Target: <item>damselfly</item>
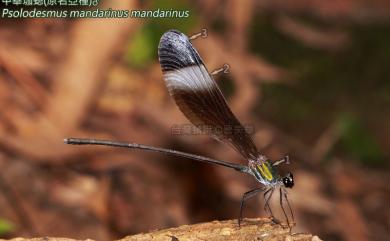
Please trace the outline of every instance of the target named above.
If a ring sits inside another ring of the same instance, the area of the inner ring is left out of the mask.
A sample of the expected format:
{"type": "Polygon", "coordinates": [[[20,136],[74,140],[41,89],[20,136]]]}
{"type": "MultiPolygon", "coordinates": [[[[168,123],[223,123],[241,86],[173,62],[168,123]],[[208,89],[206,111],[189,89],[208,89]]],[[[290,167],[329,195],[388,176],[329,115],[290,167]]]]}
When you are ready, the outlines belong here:
{"type": "Polygon", "coordinates": [[[289,163],[288,155],[279,161],[272,161],[258,151],[251,137],[231,111],[220,89],[207,69],[204,63],[186,35],[176,30],[170,30],[162,35],[158,49],[159,60],[167,88],[179,108],[188,119],[193,124],[203,132],[208,133],[214,138],[230,145],[248,161],[247,165],[237,164],[174,150],[132,143],[128,143],[106,140],[74,138],[64,139],[65,143],[77,145],[102,145],[135,149],[164,153],[213,164],[224,166],[252,176],[263,185],[247,192],[242,196],[238,221],[239,227],[242,220],[242,214],[244,202],[262,191],[265,203],[264,208],[275,221],[269,202],[275,190],[279,190],[279,200],[283,213],[290,228],[294,221],[293,213],[287,197],[287,188],[292,188],[294,184],[293,176],[290,172],[285,177],[280,176],[276,166],[282,163],[289,163]],[[287,204],[293,222],[291,223],[284,207],[284,200],[287,204]]]}

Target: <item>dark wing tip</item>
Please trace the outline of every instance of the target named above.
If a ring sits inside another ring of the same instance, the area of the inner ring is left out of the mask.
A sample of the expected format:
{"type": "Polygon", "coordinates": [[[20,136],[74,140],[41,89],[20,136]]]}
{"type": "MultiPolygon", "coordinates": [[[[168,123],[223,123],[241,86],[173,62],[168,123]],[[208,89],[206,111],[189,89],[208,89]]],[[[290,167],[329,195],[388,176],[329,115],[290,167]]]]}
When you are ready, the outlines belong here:
{"type": "Polygon", "coordinates": [[[163,72],[179,69],[194,65],[203,64],[197,52],[192,46],[188,37],[184,34],[177,30],[169,30],[163,34],[160,40],[158,51],[159,59],[163,72]]]}
{"type": "Polygon", "coordinates": [[[185,36],[183,33],[178,30],[174,29],[172,29],[168,30],[168,31],[164,33],[164,35],[167,34],[171,34],[172,33],[180,35],[184,35],[185,36]]]}

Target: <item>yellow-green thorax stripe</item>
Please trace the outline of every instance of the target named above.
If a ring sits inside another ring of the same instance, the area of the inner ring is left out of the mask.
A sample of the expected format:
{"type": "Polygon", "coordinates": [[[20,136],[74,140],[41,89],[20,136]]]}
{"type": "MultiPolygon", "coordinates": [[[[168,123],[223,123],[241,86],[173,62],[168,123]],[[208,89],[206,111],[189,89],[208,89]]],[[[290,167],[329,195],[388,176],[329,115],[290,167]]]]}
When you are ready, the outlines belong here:
{"type": "Polygon", "coordinates": [[[264,163],[257,165],[256,166],[262,177],[266,179],[268,181],[272,181],[274,177],[271,170],[269,169],[271,168],[273,168],[269,166],[269,163],[265,162],[264,163]]]}

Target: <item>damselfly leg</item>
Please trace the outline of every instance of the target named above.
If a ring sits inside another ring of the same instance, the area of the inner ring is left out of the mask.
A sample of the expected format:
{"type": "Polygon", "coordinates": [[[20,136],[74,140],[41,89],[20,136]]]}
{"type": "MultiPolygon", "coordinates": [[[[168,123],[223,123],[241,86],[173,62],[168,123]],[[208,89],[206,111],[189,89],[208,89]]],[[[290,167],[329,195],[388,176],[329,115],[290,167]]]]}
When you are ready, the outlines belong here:
{"type": "MultiPolygon", "coordinates": [[[[244,193],[241,200],[240,209],[240,215],[238,221],[239,227],[241,224],[242,219],[243,221],[243,212],[244,202],[249,199],[253,197],[259,193],[265,191],[263,194],[264,199],[265,203],[264,206],[264,210],[269,213],[270,217],[274,223],[279,224],[281,223],[274,215],[271,208],[270,203],[270,201],[274,193],[275,189],[276,188],[270,188],[266,189],[265,187],[260,187],[262,188],[257,188],[244,193]]],[[[287,196],[286,190],[284,190],[281,186],[279,190],[280,197],[279,201],[288,226],[291,232],[291,230],[294,224],[294,217],[293,212],[291,208],[290,203],[287,196]],[[289,218],[285,209],[284,206],[283,200],[286,200],[287,205],[290,213],[291,215],[292,222],[290,222],[290,218],[289,218]]]]}
{"type": "Polygon", "coordinates": [[[295,221],[293,211],[290,205],[290,203],[287,196],[287,191],[285,190],[283,190],[284,197],[288,205],[288,209],[289,208],[293,223],[295,226],[295,221]]]}
{"type": "Polygon", "coordinates": [[[238,219],[238,223],[239,227],[240,227],[243,215],[243,210],[244,202],[249,199],[253,197],[259,193],[259,192],[263,192],[265,189],[265,187],[259,187],[261,188],[256,188],[246,192],[243,194],[240,205],[240,214],[238,219]]]}
{"type": "Polygon", "coordinates": [[[270,214],[270,217],[274,223],[279,224],[281,223],[278,219],[277,220],[273,214],[270,204],[269,205],[270,199],[271,199],[275,189],[273,188],[269,188],[264,194],[264,198],[265,202],[264,206],[264,210],[270,214]],[[268,194],[269,192],[269,196],[268,194]]]}
{"type": "Polygon", "coordinates": [[[281,207],[287,222],[289,228],[291,233],[291,231],[292,229],[295,224],[295,222],[293,212],[291,208],[290,203],[287,196],[286,190],[281,187],[280,188],[279,190],[280,194],[280,205],[281,207]],[[291,215],[292,222],[290,222],[290,220],[284,208],[283,201],[283,199],[285,199],[289,210],[291,215]]]}
{"type": "Polygon", "coordinates": [[[294,216],[287,196],[286,190],[282,189],[282,187],[279,188],[280,198],[280,205],[282,209],[284,215],[286,219],[288,227],[289,227],[291,233],[291,231],[295,223],[294,218],[294,216]],[[283,201],[283,199],[285,199],[291,215],[292,222],[290,222],[290,220],[284,208],[283,201]]]}
{"type": "Polygon", "coordinates": [[[240,209],[240,214],[238,220],[238,225],[240,226],[243,219],[243,212],[244,202],[249,199],[253,197],[259,193],[265,191],[263,195],[265,203],[264,206],[264,210],[269,213],[270,217],[271,218],[273,222],[278,224],[281,223],[278,219],[277,220],[273,214],[271,207],[269,203],[271,198],[273,194],[275,189],[274,188],[270,188],[266,189],[266,187],[260,187],[262,188],[257,188],[244,193],[241,200],[240,209]]]}

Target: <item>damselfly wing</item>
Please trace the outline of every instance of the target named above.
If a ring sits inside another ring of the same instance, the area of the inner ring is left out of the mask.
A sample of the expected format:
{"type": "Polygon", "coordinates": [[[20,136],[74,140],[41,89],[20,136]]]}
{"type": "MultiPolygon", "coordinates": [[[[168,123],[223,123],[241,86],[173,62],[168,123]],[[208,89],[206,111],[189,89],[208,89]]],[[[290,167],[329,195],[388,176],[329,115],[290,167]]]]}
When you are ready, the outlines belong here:
{"type": "Polygon", "coordinates": [[[258,155],[257,148],[245,129],[237,119],[229,108],[223,95],[213,78],[209,73],[201,58],[190,42],[187,36],[175,30],[172,30],[165,33],[161,38],[158,50],[159,59],[168,90],[178,106],[185,116],[196,126],[202,131],[219,140],[230,143],[241,155],[247,159],[255,159],[258,155]]]}

